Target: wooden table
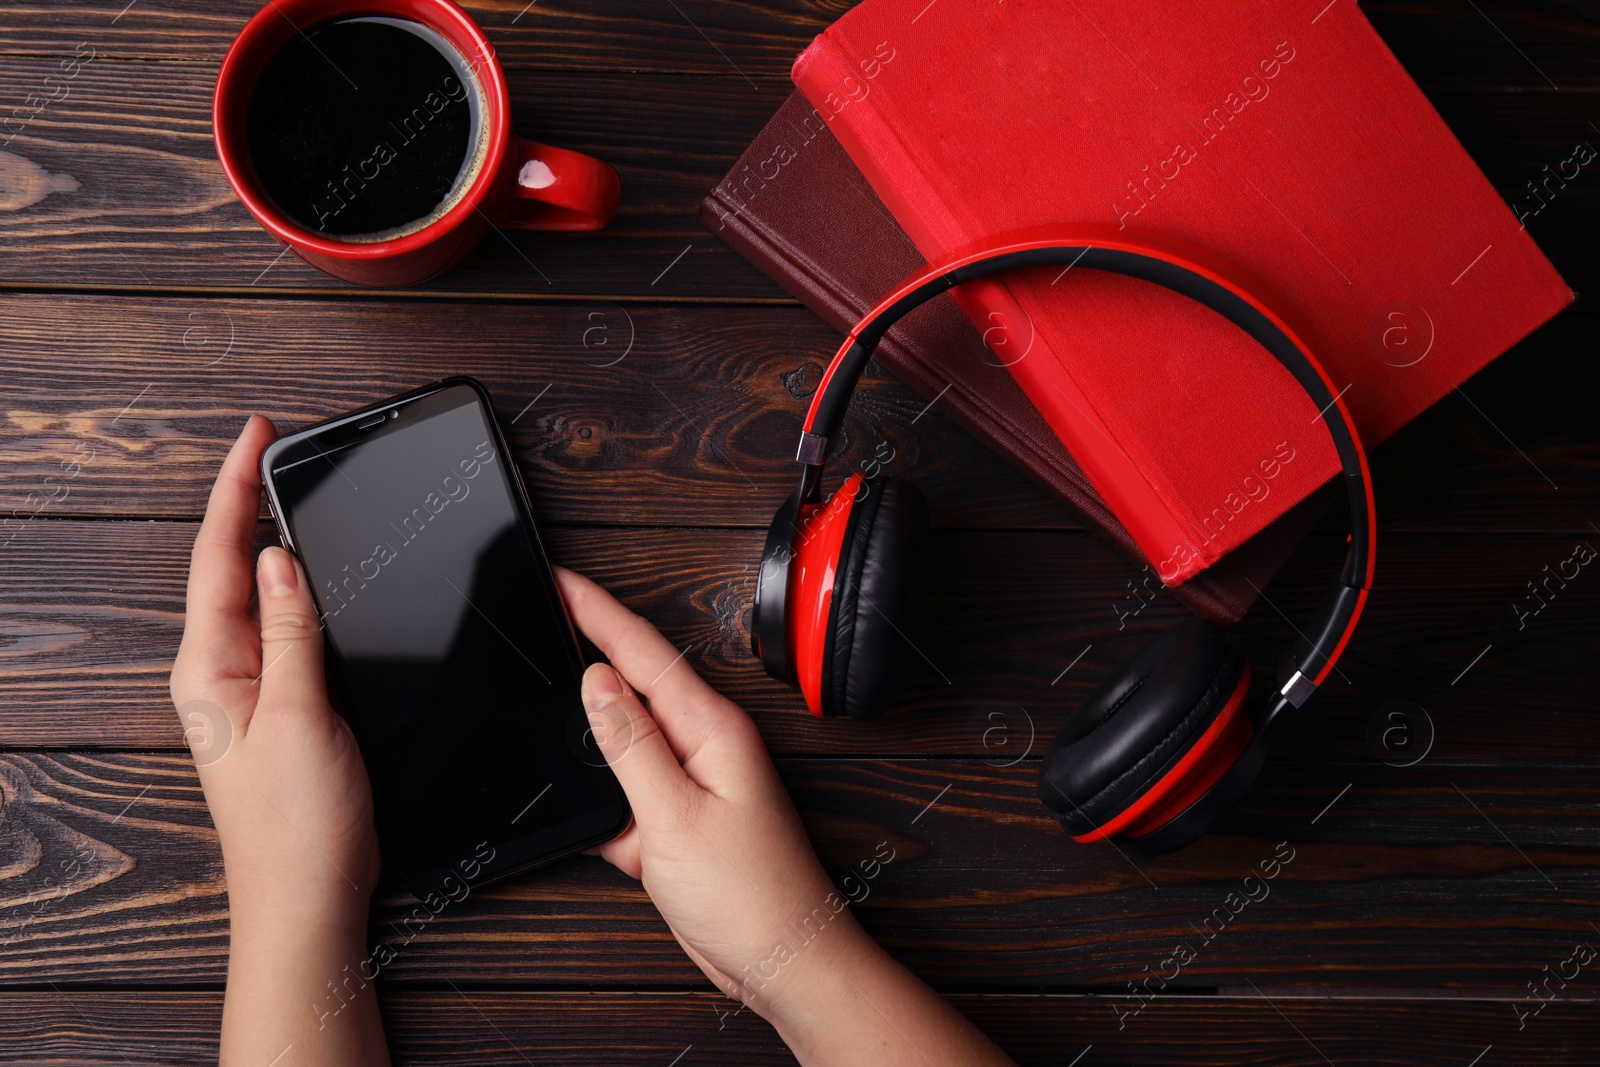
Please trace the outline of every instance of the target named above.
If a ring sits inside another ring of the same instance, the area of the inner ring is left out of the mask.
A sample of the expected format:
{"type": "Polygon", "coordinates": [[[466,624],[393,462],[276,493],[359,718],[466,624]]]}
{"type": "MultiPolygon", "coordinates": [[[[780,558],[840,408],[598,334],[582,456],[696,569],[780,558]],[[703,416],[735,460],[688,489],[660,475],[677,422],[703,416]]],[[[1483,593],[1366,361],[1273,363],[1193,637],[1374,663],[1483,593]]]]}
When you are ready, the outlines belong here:
{"type": "MultiPolygon", "coordinates": [[[[788,450],[807,387],[836,341],[830,330],[697,224],[695,206],[787,93],[790,58],[848,5],[829,1],[476,0],[468,5],[504,58],[523,131],[615,162],[626,190],[617,226],[596,238],[495,237],[449,275],[409,292],[355,291],[282,254],[232,197],[213,155],[208,107],[217,63],[255,0],[23,3],[0,9],[0,183],[0,504],[12,515],[0,549],[0,1063],[214,1063],[227,944],[227,900],[215,837],[165,687],[180,632],[187,553],[217,464],[250,411],[294,428],[454,371],[480,376],[495,397],[559,560],[595,577],[659,625],[699,671],[756,717],[829,868],[840,876],[886,840],[897,852],[856,911],[887,948],[1028,1064],[1593,1064],[1600,1061],[1600,962],[1562,984],[1575,944],[1600,947],[1600,735],[1596,731],[1599,577],[1588,567],[1520,627],[1514,605],[1580,541],[1598,545],[1595,299],[1589,295],[1378,450],[1373,463],[1383,527],[1376,592],[1336,683],[1286,729],[1261,780],[1215,833],[1182,854],[1150,862],[1068,842],[1035,799],[1038,758],[1069,707],[1136,644],[1182,615],[1166,595],[1119,630],[1115,606],[1135,568],[1044,495],[879,371],[855,398],[854,425],[882,429],[930,498],[944,564],[930,590],[939,677],[915,685],[902,709],[874,726],[812,721],[747,655],[749,584],[763,529],[793,476],[788,450]],[[1162,969],[1180,940],[1197,950],[1167,994],[1146,1001],[1130,985],[1162,969]],[[1234,911],[1244,876],[1276,853],[1292,852],[1266,897],[1234,911]],[[73,78],[43,82],[70,55],[85,56],[73,78]]],[[[681,953],[638,885],[596,860],[579,860],[484,892],[432,921],[385,974],[381,995],[397,1062],[464,1064],[759,1064],[791,1062],[769,1027],[713,990],[681,953]]],[[[1386,1],[1362,5],[1408,70],[1508,200],[1584,141],[1600,146],[1600,29],[1592,4],[1386,1]]],[[[1600,289],[1598,178],[1591,164],[1528,225],[1575,290],[1600,289]]],[[[1330,518],[1266,592],[1292,618],[1314,605],[1342,539],[1330,518]]],[[[1282,646],[1284,623],[1263,603],[1237,634],[1262,659],[1282,646]]],[[[380,893],[372,938],[385,940],[410,901],[380,893]]],[[[1397,175],[1395,197],[1426,198],[1429,174],[1397,175]]]]}

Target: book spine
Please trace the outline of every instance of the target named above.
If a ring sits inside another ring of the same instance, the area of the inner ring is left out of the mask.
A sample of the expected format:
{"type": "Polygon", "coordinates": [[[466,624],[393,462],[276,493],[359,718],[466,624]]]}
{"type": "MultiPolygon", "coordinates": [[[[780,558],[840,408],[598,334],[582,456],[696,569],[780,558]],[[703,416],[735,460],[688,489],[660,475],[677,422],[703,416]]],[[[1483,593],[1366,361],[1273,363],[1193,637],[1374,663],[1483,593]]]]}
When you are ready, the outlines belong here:
{"type": "MultiPolygon", "coordinates": [[[[817,111],[873,190],[918,249],[927,247],[936,225],[916,203],[932,208],[943,203],[908,143],[902,138],[896,120],[878,109],[883,94],[870,91],[871,81],[860,76],[832,30],[819,37],[794,60],[793,83],[817,111]],[[858,87],[864,87],[865,95],[853,100],[848,94],[858,87]]],[[[894,57],[894,50],[878,51],[883,45],[857,47],[853,41],[848,47],[868,55],[894,57]]]]}

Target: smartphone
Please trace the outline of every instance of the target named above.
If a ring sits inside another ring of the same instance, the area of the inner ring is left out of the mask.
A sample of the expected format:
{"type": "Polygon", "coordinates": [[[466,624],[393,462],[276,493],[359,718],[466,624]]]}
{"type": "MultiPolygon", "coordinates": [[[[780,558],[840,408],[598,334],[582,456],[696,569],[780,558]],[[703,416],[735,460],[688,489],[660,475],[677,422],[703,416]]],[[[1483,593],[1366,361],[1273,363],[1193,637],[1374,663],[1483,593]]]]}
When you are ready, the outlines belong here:
{"type": "Polygon", "coordinates": [[[451,378],[274,441],[262,458],[263,483],[284,546],[301,559],[323,624],[330,697],[353,728],[371,780],[384,858],[418,897],[440,892],[458,899],[461,889],[508,876],[604,842],[625,830],[631,815],[625,796],[595,743],[579,696],[584,659],[546,557],[526,493],[483,387],[470,378],[451,378]]]}

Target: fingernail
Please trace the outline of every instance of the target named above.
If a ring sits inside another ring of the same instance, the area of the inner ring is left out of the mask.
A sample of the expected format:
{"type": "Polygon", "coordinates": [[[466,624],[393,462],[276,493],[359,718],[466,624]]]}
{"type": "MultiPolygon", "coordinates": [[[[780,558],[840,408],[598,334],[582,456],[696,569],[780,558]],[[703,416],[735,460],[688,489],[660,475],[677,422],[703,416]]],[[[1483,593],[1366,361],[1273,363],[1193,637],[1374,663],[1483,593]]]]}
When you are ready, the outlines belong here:
{"type": "Polygon", "coordinates": [[[620,677],[610,665],[597,663],[590,666],[583,676],[582,692],[584,703],[591,713],[598,712],[623,695],[620,677]]]}
{"type": "Polygon", "coordinates": [[[262,593],[267,596],[278,597],[289,595],[296,591],[297,583],[297,575],[293,560],[285,550],[275,547],[270,547],[263,550],[258,559],[258,580],[262,593]]]}

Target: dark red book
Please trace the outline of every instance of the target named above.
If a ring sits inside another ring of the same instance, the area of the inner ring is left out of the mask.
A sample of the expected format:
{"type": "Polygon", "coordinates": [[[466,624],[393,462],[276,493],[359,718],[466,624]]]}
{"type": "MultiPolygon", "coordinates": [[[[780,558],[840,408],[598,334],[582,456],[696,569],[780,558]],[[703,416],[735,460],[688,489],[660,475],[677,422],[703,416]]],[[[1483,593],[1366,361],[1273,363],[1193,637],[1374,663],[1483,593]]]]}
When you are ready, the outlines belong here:
{"type": "MultiPolygon", "coordinates": [[[[1291,315],[1339,390],[1365,444],[1371,449],[1571,302],[1572,293],[1354,4],[1321,0],[1173,0],[1154,6],[1117,0],[865,0],[837,20],[796,60],[792,76],[922,255],[933,260],[1010,230],[1077,222],[1166,237],[1205,249],[1259,280],[1264,297],[1291,315]]],[[[965,284],[951,294],[975,324],[1006,340],[1010,370],[1168,584],[1183,582],[1223,558],[1338,473],[1337,462],[1316,406],[1284,369],[1228,320],[1177,293],[1116,274],[1044,268],[965,284]]]]}
{"type": "MultiPolygon", "coordinates": [[[[896,282],[925,263],[814,110],[797,92],[790,97],[703,203],[699,214],[707,226],[843,334],[896,282]]],[[[1080,512],[1088,524],[1140,565],[1147,561],[1018,385],[947,295],[894,326],[878,350],[876,359],[960,425],[1080,512]]],[[[1322,507],[1318,498],[1291,511],[1210,569],[1170,591],[1196,613],[1224,624],[1238,621],[1310,527],[1322,507]]]]}

